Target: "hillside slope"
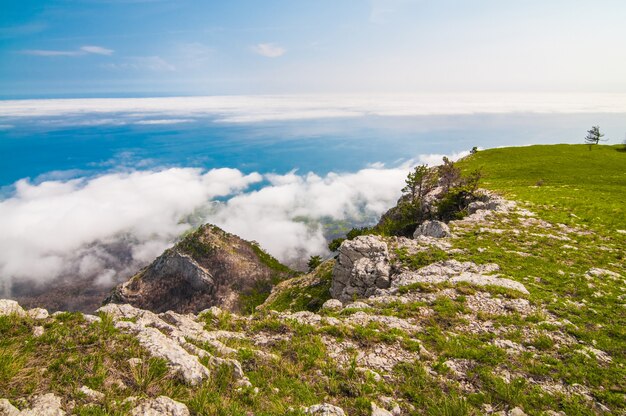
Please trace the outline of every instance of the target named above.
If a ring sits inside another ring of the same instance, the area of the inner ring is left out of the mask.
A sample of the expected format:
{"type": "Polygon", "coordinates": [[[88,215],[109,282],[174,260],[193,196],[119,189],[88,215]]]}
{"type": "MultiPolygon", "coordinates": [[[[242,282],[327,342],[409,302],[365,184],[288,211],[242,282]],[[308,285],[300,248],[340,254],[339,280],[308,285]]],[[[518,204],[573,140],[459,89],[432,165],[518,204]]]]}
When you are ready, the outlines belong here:
{"type": "MultiPolygon", "coordinates": [[[[481,164],[486,175],[482,186],[508,194],[518,193],[517,202],[500,200],[448,224],[450,234],[440,238],[364,235],[342,243],[337,259],[324,262],[314,272],[279,283],[263,305],[250,315],[239,315],[215,308],[197,315],[168,312],[156,314],[126,305],[106,305],[97,317],[63,313],[51,316],[36,310],[24,312],[15,304],[0,301],[0,399],[0,409],[35,409],[45,400],[65,412],[81,415],[146,415],[149,407],[167,415],[440,415],[557,416],[626,414],[626,234],[617,231],[613,211],[602,203],[587,218],[584,200],[575,201],[580,192],[593,192],[595,178],[586,183],[586,175],[562,176],[559,186],[549,192],[523,176],[540,166],[533,156],[523,157],[530,147],[479,152],[461,163],[467,170],[481,164]],[[343,288],[358,283],[351,299],[329,299],[330,287],[341,277],[343,288]],[[490,172],[491,156],[498,167],[490,172]]],[[[622,198],[626,185],[617,180],[604,193],[609,197],[622,198]]],[[[542,146],[539,152],[562,161],[562,146],[542,146]]],[[[603,175],[620,179],[623,164],[605,165],[603,175]]],[[[539,173],[546,183],[556,180],[550,168],[539,173]]],[[[578,159],[570,159],[558,172],[575,169],[578,159]]]]}

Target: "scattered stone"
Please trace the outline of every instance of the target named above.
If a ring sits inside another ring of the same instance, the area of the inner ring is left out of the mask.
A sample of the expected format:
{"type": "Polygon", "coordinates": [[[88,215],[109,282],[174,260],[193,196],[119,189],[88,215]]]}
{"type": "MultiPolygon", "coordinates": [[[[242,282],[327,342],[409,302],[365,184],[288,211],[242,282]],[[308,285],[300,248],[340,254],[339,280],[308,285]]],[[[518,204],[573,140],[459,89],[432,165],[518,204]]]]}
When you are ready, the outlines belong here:
{"type": "Polygon", "coordinates": [[[385,409],[377,406],[375,402],[371,402],[371,416],[393,416],[393,413],[392,413],[385,409]]]}
{"type": "Polygon", "coordinates": [[[38,338],[44,335],[44,328],[41,326],[35,326],[32,331],[33,337],[38,338]]]}
{"type": "Polygon", "coordinates": [[[605,276],[613,278],[622,278],[619,274],[612,271],[600,268],[592,268],[586,272],[586,275],[596,277],[600,277],[605,276]]]}
{"type": "Polygon", "coordinates": [[[437,238],[449,237],[451,234],[448,225],[443,222],[435,220],[430,220],[422,223],[414,232],[413,237],[425,236],[437,238]]]}
{"type": "Polygon", "coordinates": [[[131,411],[131,416],[189,416],[190,413],[187,407],[182,403],[175,401],[168,397],[164,396],[160,396],[154,399],[150,399],[145,401],[131,411]]]}
{"type": "Polygon", "coordinates": [[[79,389],[80,393],[84,394],[87,399],[88,400],[92,402],[99,402],[104,400],[106,396],[102,393],[94,390],[84,385],[79,389]]]}
{"type": "Polygon", "coordinates": [[[336,299],[330,299],[325,302],[324,303],[321,308],[323,310],[337,311],[342,309],[344,307],[343,306],[342,302],[336,299]]]}
{"type": "Polygon", "coordinates": [[[37,396],[32,400],[30,409],[22,410],[19,414],[19,416],[65,416],[66,414],[62,407],[61,398],[56,396],[52,393],[37,396]]]}
{"type": "Polygon", "coordinates": [[[340,247],[337,261],[334,267],[331,290],[331,296],[342,301],[349,301],[355,297],[367,297],[373,295],[378,288],[388,288],[390,284],[390,270],[388,246],[380,237],[371,235],[359,236],[352,240],[345,240],[340,247]]]}
{"type": "Polygon", "coordinates": [[[101,318],[98,316],[87,314],[83,314],[83,318],[88,324],[97,323],[101,322],[101,318]]]}
{"type": "Polygon", "coordinates": [[[336,406],[326,403],[314,405],[304,409],[304,413],[307,414],[319,416],[345,416],[345,412],[340,408],[336,406]]]}
{"type": "Polygon", "coordinates": [[[0,299],[0,316],[6,316],[14,314],[20,316],[26,316],[26,313],[22,307],[16,301],[12,300],[4,299],[0,299]]]}
{"type": "Polygon", "coordinates": [[[27,311],[27,315],[31,318],[35,320],[40,320],[45,319],[49,317],[49,314],[47,310],[42,308],[34,308],[27,311]]]}
{"type": "Polygon", "coordinates": [[[509,411],[508,416],[526,416],[526,413],[521,409],[522,408],[516,407],[509,411]]]}
{"type": "Polygon", "coordinates": [[[371,306],[363,302],[358,301],[350,303],[344,307],[344,310],[366,309],[371,309],[371,306]]]}

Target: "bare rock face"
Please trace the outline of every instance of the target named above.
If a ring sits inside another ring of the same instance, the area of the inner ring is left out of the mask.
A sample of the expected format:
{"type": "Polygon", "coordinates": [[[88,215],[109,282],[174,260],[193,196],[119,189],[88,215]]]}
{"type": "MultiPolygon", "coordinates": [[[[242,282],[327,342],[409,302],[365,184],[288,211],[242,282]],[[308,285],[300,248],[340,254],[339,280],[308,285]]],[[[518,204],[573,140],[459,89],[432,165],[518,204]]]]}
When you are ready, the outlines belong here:
{"type": "Polygon", "coordinates": [[[126,303],[155,312],[162,312],[170,310],[180,313],[196,313],[213,306],[218,306],[233,311],[241,310],[240,296],[256,291],[260,288],[269,292],[273,281],[291,276],[291,270],[274,259],[254,244],[228,233],[214,226],[204,225],[171,248],[167,250],[150,265],[124,283],[115,288],[113,292],[103,303],[126,303]]]}
{"type": "Polygon", "coordinates": [[[348,301],[356,297],[367,297],[373,295],[377,289],[382,289],[390,287],[390,268],[388,248],[386,243],[379,237],[370,235],[356,237],[352,240],[345,240],[339,248],[339,255],[333,273],[333,278],[331,290],[331,296],[342,301],[348,301]]]}
{"type": "Polygon", "coordinates": [[[450,231],[448,225],[443,222],[435,220],[423,222],[415,231],[413,235],[415,239],[420,236],[424,236],[437,238],[448,237],[450,236],[450,231]]]}

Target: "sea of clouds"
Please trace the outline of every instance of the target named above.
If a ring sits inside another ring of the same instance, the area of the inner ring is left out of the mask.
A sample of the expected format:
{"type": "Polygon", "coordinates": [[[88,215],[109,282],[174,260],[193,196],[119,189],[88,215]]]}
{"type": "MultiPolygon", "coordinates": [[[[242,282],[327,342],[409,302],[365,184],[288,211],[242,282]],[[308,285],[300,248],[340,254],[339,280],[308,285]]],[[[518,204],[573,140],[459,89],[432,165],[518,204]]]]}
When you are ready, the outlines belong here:
{"type": "Polygon", "coordinates": [[[96,177],[64,180],[51,180],[38,183],[23,180],[16,182],[14,195],[0,202],[0,272],[5,293],[9,292],[11,283],[20,280],[31,280],[41,283],[49,282],[59,277],[94,278],[95,282],[107,286],[126,278],[153,260],[187,231],[200,224],[210,222],[246,239],[256,241],[269,252],[286,263],[316,254],[328,255],[327,243],[319,220],[356,221],[365,217],[375,219],[396,203],[407,173],[415,163],[432,163],[441,161],[442,155],[425,155],[402,165],[388,168],[379,164],[351,173],[332,173],[322,176],[292,172],[283,175],[253,173],[245,174],[236,169],[223,168],[205,171],[195,168],[173,168],[157,170],[104,173],[96,177]]]}
{"type": "MultiPolygon", "coordinates": [[[[317,254],[328,255],[322,221],[344,221],[357,223],[365,218],[377,218],[396,202],[408,171],[416,163],[439,164],[443,155],[424,155],[401,165],[388,167],[379,164],[351,173],[329,173],[324,176],[308,173],[269,174],[256,172],[247,174],[235,169],[166,168],[151,170],[109,171],[96,176],[74,179],[55,174],[34,182],[24,179],[16,183],[12,194],[0,203],[0,294],[10,292],[12,282],[29,280],[46,283],[60,277],[92,278],[97,283],[107,286],[122,280],[150,262],[188,230],[207,221],[247,239],[257,241],[269,252],[284,262],[317,254]]],[[[196,117],[210,117],[218,122],[239,123],[348,117],[529,112],[552,113],[626,112],[626,94],[574,94],[440,95],[378,97],[352,96],[265,96],[41,100],[0,101],[0,119],[5,129],[12,129],[13,121],[54,118],[97,125],[113,123],[167,124],[192,122],[196,117]]]]}

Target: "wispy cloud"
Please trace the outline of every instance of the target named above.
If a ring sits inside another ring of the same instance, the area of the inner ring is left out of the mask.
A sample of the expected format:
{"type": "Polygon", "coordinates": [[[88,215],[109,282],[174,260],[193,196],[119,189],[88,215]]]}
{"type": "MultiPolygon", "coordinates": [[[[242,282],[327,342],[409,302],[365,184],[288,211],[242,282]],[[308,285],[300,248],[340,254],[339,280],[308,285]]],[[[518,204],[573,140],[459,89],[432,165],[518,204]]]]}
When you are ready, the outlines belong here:
{"type": "Polygon", "coordinates": [[[139,56],[137,57],[132,57],[123,62],[106,64],[106,68],[118,70],[122,69],[141,70],[145,70],[159,72],[167,72],[176,71],[176,67],[166,60],[159,56],[139,56]]]}
{"type": "Polygon", "coordinates": [[[20,51],[23,54],[36,56],[49,57],[77,56],[92,54],[109,56],[113,54],[114,50],[106,48],[100,46],[90,45],[85,45],[76,50],[59,50],[37,49],[29,49],[20,51]]]}
{"type": "Polygon", "coordinates": [[[261,44],[253,45],[252,50],[257,54],[265,57],[272,58],[276,58],[281,56],[286,53],[286,49],[276,44],[272,43],[259,43],[261,44]]]}
{"type": "Polygon", "coordinates": [[[105,48],[100,46],[86,45],[88,46],[83,46],[79,49],[82,51],[88,53],[102,55],[106,55],[108,56],[113,54],[115,52],[111,49],[105,48]]]}

